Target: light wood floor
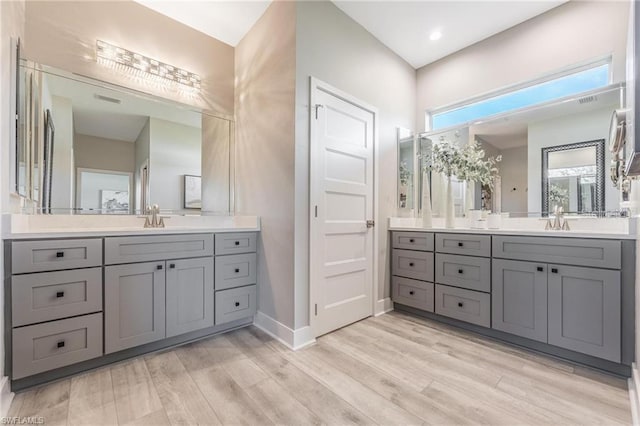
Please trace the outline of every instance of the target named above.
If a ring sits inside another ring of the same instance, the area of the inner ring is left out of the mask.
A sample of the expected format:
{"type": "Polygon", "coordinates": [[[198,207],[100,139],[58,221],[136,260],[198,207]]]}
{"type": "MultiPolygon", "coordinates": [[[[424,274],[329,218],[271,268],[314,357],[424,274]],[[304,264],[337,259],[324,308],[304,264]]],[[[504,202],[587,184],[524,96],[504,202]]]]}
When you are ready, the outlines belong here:
{"type": "Polygon", "coordinates": [[[523,351],[430,321],[394,312],[377,318],[370,318],[320,338],[317,344],[293,353],[256,328],[250,327],[167,351],[138,358],[17,394],[11,408],[10,416],[43,416],[47,424],[247,424],[251,425],[354,424],[494,424],[505,425],[528,424],[631,424],[630,411],[626,381],[523,351]]]}

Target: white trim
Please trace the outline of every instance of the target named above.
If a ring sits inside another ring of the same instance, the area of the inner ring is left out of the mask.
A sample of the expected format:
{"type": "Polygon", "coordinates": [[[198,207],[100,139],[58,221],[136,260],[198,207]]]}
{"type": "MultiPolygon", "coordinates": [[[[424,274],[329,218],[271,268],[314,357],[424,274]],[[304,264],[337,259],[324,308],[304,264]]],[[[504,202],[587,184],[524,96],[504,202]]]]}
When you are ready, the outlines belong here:
{"type": "Polygon", "coordinates": [[[628,379],[628,384],[630,403],[632,418],[632,424],[636,426],[640,425],[640,396],[638,386],[640,383],[640,374],[635,363],[632,363],[632,377],[628,379]]]}
{"type": "Polygon", "coordinates": [[[11,404],[15,395],[10,388],[10,382],[8,377],[4,376],[0,381],[0,417],[4,418],[8,415],[11,404]]]}
{"type": "MultiPolygon", "coordinates": [[[[312,149],[315,145],[315,134],[313,127],[312,113],[316,104],[316,90],[320,90],[371,113],[373,117],[374,168],[373,173],[374,184],[373,191],[373,219],[375,223],[380,224],[378,201],[379,185],[379,112],[377,108],[310,75],[310,86],[308,115],[309,121],[309,145],[312,149]]],[[[318,188],[313,186],[313,173],[317,168],[315,161],[315,154],[310,152],[309,174],[310,178],[309,187],[309,305],[309,319],[310,327],[313,338],[319,335],[314,331],[316,324],[315,317],[313,313],[316,296],[314,290],[314,281],[317,276],[314,269],[315,262],[311,261],[313,258],[315,237],[313,231],[314,210],[313,206],[317,204],[318,188]]],[[[380,262],[378,253],[379,239],[377,228],[373,227],[373,234],[372,273],[373,283],[371,297],[372,304],[371,309],[371,315],[376,314],[377,300],[379,292],[379,283],[377,266],[380,262]]]]}
{"type": "Polygon", "coordinates": [[[260,311],[258,311],[254,318],[254,326],[255,326],[271,336],[292,350],[298,350],[315,343],[316,341],[310,326],[307,326],[294,330],[281,323],[260,311]]]}
{"type": "Polygon", "coordinates": [[[386,297],[388,298],[381,299],[376,302],[376,308],[375,306],[374,316],[379,316],[387,313],[394,310],[394,307],[390,297],[386,297]]]}

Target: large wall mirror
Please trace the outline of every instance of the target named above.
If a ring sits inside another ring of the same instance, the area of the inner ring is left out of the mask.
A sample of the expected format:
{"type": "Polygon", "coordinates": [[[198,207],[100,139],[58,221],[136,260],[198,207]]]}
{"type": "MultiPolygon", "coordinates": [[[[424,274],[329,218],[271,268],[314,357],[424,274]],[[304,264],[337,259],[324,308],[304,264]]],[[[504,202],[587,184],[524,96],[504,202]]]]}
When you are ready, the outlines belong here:
{"type": "Polygon", "coordinates": [[[19,193],[37,205],[36,211],[44,213],[107,214],[140,214],[151,204],[158,204],[163,211],[178,214],[227,213],[233,210],[233,122],[184,105],[64,72],[60,70],[22,60],[20,67],[20,86],[26,88],[21,92],[17,164],[17,188],[19,193]]]}
{"type": "MultiPolygon", "coordinates": [[[[553,213],[554,205],[562,206],[565,213],[580,215],[601,215],[614,216],[620,214],[621,191],[606,177],[612,154],[605,147],[609,137],[609,126],[612,112],[621,107],[624,86],[617,84],[571,97],[443,131],[420,134],[418,139],[423,151],[437,143],[452,143],[460,145],[476,143],[485,151],[485,158],[501,156],[501,161],[496,164],[498,171],[493,188],[458,181],[453,177],[454,204],[456,216],[461,217],[470,209],[480,209],[508,214],[512,217],[543,216],[553,213]]],[[[433,212],[435,216],[442,216],[444,177],[431,174],[433,212]]],[[[419,175],[418,187],[422,188],[422,179],[419,175]]]]}

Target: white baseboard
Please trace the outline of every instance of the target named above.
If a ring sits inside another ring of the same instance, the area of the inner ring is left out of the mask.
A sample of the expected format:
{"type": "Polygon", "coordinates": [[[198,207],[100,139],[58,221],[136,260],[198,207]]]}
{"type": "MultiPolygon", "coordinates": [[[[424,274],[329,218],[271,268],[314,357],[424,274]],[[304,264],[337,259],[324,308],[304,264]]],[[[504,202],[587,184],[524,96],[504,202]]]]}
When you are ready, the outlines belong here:
{"type": "Polygon", "coordinates": [[[379,316],[384,314],[393,310],[393,304],[390,298],[384,298],[386,299],[377,300],[375,309],[374,316],[379,316]]]}
{"type": "Polygon", "coordinates": [[[628,381],[630,404],[631,408],[632,420],[632,424],[635,426],[640,426],[640,396],[639,392],[640,388],[640,374],[635,363],[632,363],[632,377],[628,381]]]}
{"type": "Polygon", "coordinates": [[[316,342],[315,337],[312,332],[311,327],[307,326],[294,330],[281,323],[262,312],[258,311],[254,318],[254,325],[273,337],[288,347],[293,350],[299,350],[316,342]]]}
{"type": "Polygon", "coordinates": [[[0,381],[0,417],[7,417],[9,412],[10,406],[15,394],[11,391],[9,378],[5,375],[0,381]]]}

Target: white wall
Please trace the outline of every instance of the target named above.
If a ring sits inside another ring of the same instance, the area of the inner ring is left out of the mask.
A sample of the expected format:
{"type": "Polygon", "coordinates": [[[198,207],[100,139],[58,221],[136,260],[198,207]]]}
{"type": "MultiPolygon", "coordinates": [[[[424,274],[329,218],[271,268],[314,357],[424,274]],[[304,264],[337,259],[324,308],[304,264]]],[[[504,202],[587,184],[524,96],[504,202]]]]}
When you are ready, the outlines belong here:
{"type": "Polygon", "coordinates": [[[57,213],[62,214],[67,213],[69,209],[73,207],[74,203],[74,177],[75,173],[73,147],[74,128],[73,123],[73,116],[71,99],[57,96],[52,96],[52,117],[55,128],[52,173],[51,205],[53,210],[60,209],[57,213]]]}
{"type": "Polygon", "coordinates": [[[613,82],[625,81],[625,73],[627,22],[629,5],[627,1],[571,1],[521,24],[419,69],[417,75],[417,99],[416,120],[418,130],[424,128],[425,111],[455,103],[516,84],[520,84],[578,63],[613,55],[613,82]]]}
{"type": "Polygon", "coordinates": [[[76,133],[74,136],[74,145],[75,167],[127,172],[133,173],[135,169],[135,144],[131,142],[109,139],[86,135],[76,133]]]}
{"type": "Polygon", "coordinates": [[[541,148],[600,139],[605,139],[605,157],[604,163],[605,173],[605,210],[618,210],[620,193],[612,184],[608,178],[611,156],[606,144],[608,139],[610,118],[612,113],[612,107],[542,121],[530,124],[528,130],[528,212],[541,212],[541,167],[542,159],[541,148]]]}
{"type": "Polygon", "coordinates": [[[501,180],[501,212],[520,213],[527,212],[528,206],[528,177],[528,149],[526,145],[513,148],[505,149],[500,152],[502,156],[502,162],[498,163],[499,173],[501,180]]]}
{"type": "Polygon", "coordinates": [[[309,324],[309,108],[309,77],[313,76],[379,109],[379,196],[376,202],[379,212],[375,230],[379,239],[377,274],[381,291],[375,297],[380,300],[390,295],[389,249],[387,238],[387,218],[396,214],[397,153],[396,146],[396,127],[414,128],[416,74],[413,68],[330,2],[298,2],[297,6],[296,63],[296,136],[295,171],[295,327],[299,328],[309,324]]]}
{"type": "Polygon", "coordinates": [[[178,211],[183,210],[184,183],[183,178],[185,174],[201,176],[201,129],[194,127],[155,118],[150,118],[150,126],[149,187],[151,204],[158,204],[162,210],[169,210],[178,211]]]}

